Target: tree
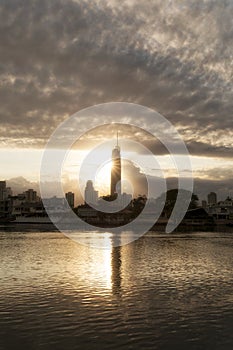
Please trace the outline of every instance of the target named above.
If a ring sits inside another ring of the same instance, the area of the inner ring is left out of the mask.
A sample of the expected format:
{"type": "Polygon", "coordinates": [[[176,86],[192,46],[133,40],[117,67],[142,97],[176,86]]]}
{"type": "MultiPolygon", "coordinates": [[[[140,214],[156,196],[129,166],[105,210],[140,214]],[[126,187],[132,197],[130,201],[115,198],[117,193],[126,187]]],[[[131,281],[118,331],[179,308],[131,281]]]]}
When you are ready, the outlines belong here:
{"type": "MultiPolygon", "coordinates": [[[[170,190],[168,190],[166,194],[166,199],[165,203],[164,210],[167,216],[170,217],[176,202],[179,189],[172,189],[170,190]]],[[[197,208],[198,201],[198,197],[196,194],[192,193],[191,198],[188,209],[193,209],[197,208]]],[[[188,191],[181,189],[180,191],[184,193],[185,194],[187,194],[188,191]]]]}

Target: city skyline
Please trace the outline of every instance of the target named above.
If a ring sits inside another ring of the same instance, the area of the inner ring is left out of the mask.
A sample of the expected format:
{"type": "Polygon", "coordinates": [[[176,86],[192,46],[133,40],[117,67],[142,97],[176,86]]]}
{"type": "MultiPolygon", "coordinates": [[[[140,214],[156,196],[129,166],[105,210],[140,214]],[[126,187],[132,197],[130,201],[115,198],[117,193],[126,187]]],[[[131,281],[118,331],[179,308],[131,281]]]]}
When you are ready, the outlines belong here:
{"type": "MultiPolygon", "coordinates": [[[[118,225],[127,223],[143,208],[148,200],[149,206],[152,210],[154,204],[158,206],[161,201],[165,201],[163,207],[161,214],[155,224],[162,225],[166,225],[171,214],[171,211],[175,203],[178,190],[174,189],[168,191],[158,198],[146,198],[146,196],[140,196],[134,199],[131,194],[123,193],[118,193],[116,202],[115,199],[115,195],[99,196],[91,180],[87,181],[83,200],[82,204],[75,204],[75,193],[71,192],[65,193],[65,198],[59,198],[55,196],[51,198],[40,198],[34,189],[30,189],[16,195],[13,195],[11,188],[7,186],[6,181],[0,180],[0,219],[2,223],[6,223],[25,224],[29,225],[34,223],[41,224],[49,224],[51,219],[50,214],[53,218],[52,221],[56,223],[64,218],[71,209],[77,215],[85,222],[91,222],[97,225],[118,225]],[[103,212],[103,199],[113,204],[108,203],[108,208],[112,207],[115,216],[108,212],[103,212]]],[[[215,192],[210,192],[206,200],[198,201],[198,197],[193,193],[189,207],[181,224],[190,226],[195,225],[204,226],[210,229],[217,225],[221,225],[221,227],[231,227],[233,224],[233,198],[228,197],[223,201],[219,201],[215,192]]]]}
{"type": "MultiPolygon", "coordinates": [[[[170,1],[157,0],[153,3],[139,0],[123,0],[120,5],[114,0],[105,1],[67,0],[65,5],[59,0],[50,4],[36,0],[32,3],[28,0],[21,2],[11,0],[0,3],[2,34],[0,42],[2,55],[0,96],[2,102],[0,108],[0,150],[1,178],[9,179],[21,176],[32,182],[39,182],[40,163],[44,148],[53,131],[72,114],[82,109],[96,104],[117,101],[123,101],[140,104],[156,110],[167,118],[177,129],[183,138],[190,152],[197,192],[200,197],[206,195],[213,187],[221,198],[233,193],[233,150],[232,145],[233,127],[231,115],[232,111],[232,50],[231,21],[233,8],[232,1],[170,1]],[[42,23],[46,17],[46,26],[42,23]]],[[[108,128],[103,132],[99,129],[86,140],[81,141],[82,147],[77,153],[79,158],[83,158],[98,141],[114,138],[115,130],[108,128]]],[[[143,142],[166,164],[167,158],[158,144],[139,132],[134,138],[143,142]]],[[[122,138],[127,137],[128,131],[121,130],[122,138]]],[[[131,150],[133,157],[140,157],[136,150],[131,150]]],[[[103,121],[111,124],[111,115],[103,121]]],[[[87,126],[84,121],[80,128],[84,130],[87,126]]],[[[157,125],[150,125],[151,129],[155,129],[157,125]]],[[[172,181],[173,175],[167,174],[172,181]]]]}
{"type": "MultiPolygon", "coordinates": [[[[230,187],[232,183],[231,178],[227,183],[220,175],[220,180],[212,180],[196,178],[194,177],[194,193],[196,193],[201,200],[206,199],[208,193],[214,190],[222,201],[228,196],[232,196],[233,192],[230,187]]],[[[122,159],[123,171],[123,180],[127,178],[130,179],[134,178],[137,189],[136,194],[137,195],[145,193],[145,182],[144,175],[140,173],[140,169],[136,165],[137,159],[144,156],[127,149],[126,147],[123,147],[123,152],[124,158],[129,158],[133,161],[122,159]]],[[[80,151],[78,150],[72,150],[70,153],[72,157],[68,157],[66,166],[68,170],[67,177],[64,177],[63,182],[65,192],[73,191],[73,187],[76,187],[77,177],[77,170],[82,161],[86,156],[86,152],[83,152],[82,157],[77,157],[80,151]],[[77,159],[79,160],[77,164],[77,159]]],[[[101,196],[109,194],[109,188],[111,184],[111,161],[110,161],[100,167],[95,179],[95,185],[101,196]]],[[[26,189],[31,188],[35,188],[39,192],[39,181],[31,181],[23,177],[17,176],[11,179],[2,176],[1,178],[6,180],[12,188],[14,192],[21,192],[26,189]]],[[[177,177],[172,173],[173,169],[168,155],[159,155],[155,157],[164,168],[165,166],[165,176],[169,189],[175,188],[177,185],[177,177]]],[[[53,191],[53,183],[48,183],[48,197],[50,197],[54,194],[57,195],[53,191]]],[[[155,176],[156,171],[151,172],[148,165],[148,173],[154,180],[156,185],[156,176],[155,176]]],[[[84,178],[82,186],[83,190],[88,178],[84,178]]],[[[111,149],[104,150],[110,155],[111,149]]],[[[115,141],[112,141],[112,148],[114,148],[115,141]]],[[[120,141],[124,145],[124,139],[120,141]]],[[[124,193],[126,191],[129,189],[124,189],[124,193]]]]}
{"type": "Polygon", "coordinates": [[[131,349],[233,349],[233,278],[233,117],[233,0],[0,0],[0,237],[1,245],[0,294],[0,349],[126,350],[131,349]]]}

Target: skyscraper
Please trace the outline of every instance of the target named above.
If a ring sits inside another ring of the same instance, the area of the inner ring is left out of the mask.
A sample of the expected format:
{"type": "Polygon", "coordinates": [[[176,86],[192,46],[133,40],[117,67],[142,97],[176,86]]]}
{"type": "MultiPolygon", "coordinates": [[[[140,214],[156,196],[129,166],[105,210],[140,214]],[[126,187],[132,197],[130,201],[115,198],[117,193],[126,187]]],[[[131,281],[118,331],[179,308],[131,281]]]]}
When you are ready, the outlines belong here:
{"type": "Polygon", "coordinates": [[[85,203],[88,204],[96,204],[98,200],[98,191],[95,190],[93,184],[94,183],[90,180],[88,180],[86,184],[85,193],[85,203]]]}
{"type": "Polygon", "coordinates": [[[111,196],[113,196],[116,194],[121,194],[121,159],[120,148],[118,144],[118,132],[117,135],[117,144],[112,151],[112,159],[111,178],[111,196]]]}
{"type": "Polygon", "coordinates": [[[12,195],[12,191],[10,187],[6,187],[6,181],[0,181],[0,201],[3,201],[8,199],[10,195],[11,197],[12,195]]]}
{"type": "Polygon", "coordinates": [[[6,199],[5,197],[6,187],[6,181],[0,181],[0,201],[2,201],[6,199]]]}

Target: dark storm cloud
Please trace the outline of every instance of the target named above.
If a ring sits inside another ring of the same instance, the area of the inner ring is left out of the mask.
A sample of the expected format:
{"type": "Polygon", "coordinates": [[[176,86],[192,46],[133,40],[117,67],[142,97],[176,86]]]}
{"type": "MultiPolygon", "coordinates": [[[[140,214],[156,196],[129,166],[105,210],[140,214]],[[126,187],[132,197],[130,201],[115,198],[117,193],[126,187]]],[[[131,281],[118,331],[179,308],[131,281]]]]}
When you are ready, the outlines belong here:
{"type": "Polygon", "coordinates": [[[2,0],[0,4],[0,47],[1,53],[0,76],[0,118],[1,122],[0,133],[2,144],[13,143],[24,145],[42,146],[53,130],[61,121],[82,108],[99,103],[113,101],[128,101],[142,104],[157,110],[176,125],[194,154],[217,155],[228,155],[232,152],[231,143],[233,102],[232,101],[233,13],[233,0],[173,1],[120,1],[20,0],[2,0]],[[230,138],[225,137],[223,144],[217,142],[225,129],[230,138]]]}

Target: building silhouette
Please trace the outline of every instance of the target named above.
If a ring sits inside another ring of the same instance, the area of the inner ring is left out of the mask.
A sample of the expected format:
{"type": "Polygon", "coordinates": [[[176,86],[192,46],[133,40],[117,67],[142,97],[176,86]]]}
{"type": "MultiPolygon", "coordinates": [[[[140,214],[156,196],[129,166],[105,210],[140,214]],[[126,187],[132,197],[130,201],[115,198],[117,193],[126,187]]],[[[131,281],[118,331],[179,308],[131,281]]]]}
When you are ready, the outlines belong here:
{"type": "Polygon", "coordinates": [[[121,159],[120,148],[118,144],[118,132],[117,135],[117,144],[112,151],[112,159],[111,178],[111,192],[110,190],[111,196],[117,195],[116,194],[120,195],[121,193],[121,159]]]}
{"type": "Polygon", "coordinates": [[[74,200],[75,196],[73,192],[67,192],[65,195],[65,197],[68,203],[71,208],[74,208],[74,200]]]}
{"type": "Polygon", "coordinates": [[[0,181],[0,201],[2,201],[7,200],[11,195],[12,197],[12,191],[10,187],[6,187],[6,181],[0,181]]]}
{"type": "Polygon", "coordinates": [[[98,191],[95,190],[93,184],[94,183],[90,180],[88,180],[86,184],[85,193],[85,203],[88,204],[96,204],[98,200],[98,191]]]}
{"type": "Polygon", "coordinates": [[[24,192],[26,202],[31,202],[29,203],[38,202],[39,200],[39,196],[38,198],[37,193],[36,191],[32,189],[28,189],[28,190],[24,192]]]}
{"type": "Polygon", "coordinates": [[[11,201],[12,192],[10,187],[6,187],[6,181],[0,181],[0,218],[1,220],[11,215],[12,209],[12,199],[11,201]]]}
{"type": "Polygon", "coordinates": [[[6,199],[5,196],[6,198],[5,192],[6,194],[6,181],[0,181],[0,201],[2,201],[6,199]]]}
{"type": "Polygon", "coordinates": [[[217,202],[217,194],[214,192],[210,192],[208,195],[208,204],[211,205],[215,205],[217,202]]]}

